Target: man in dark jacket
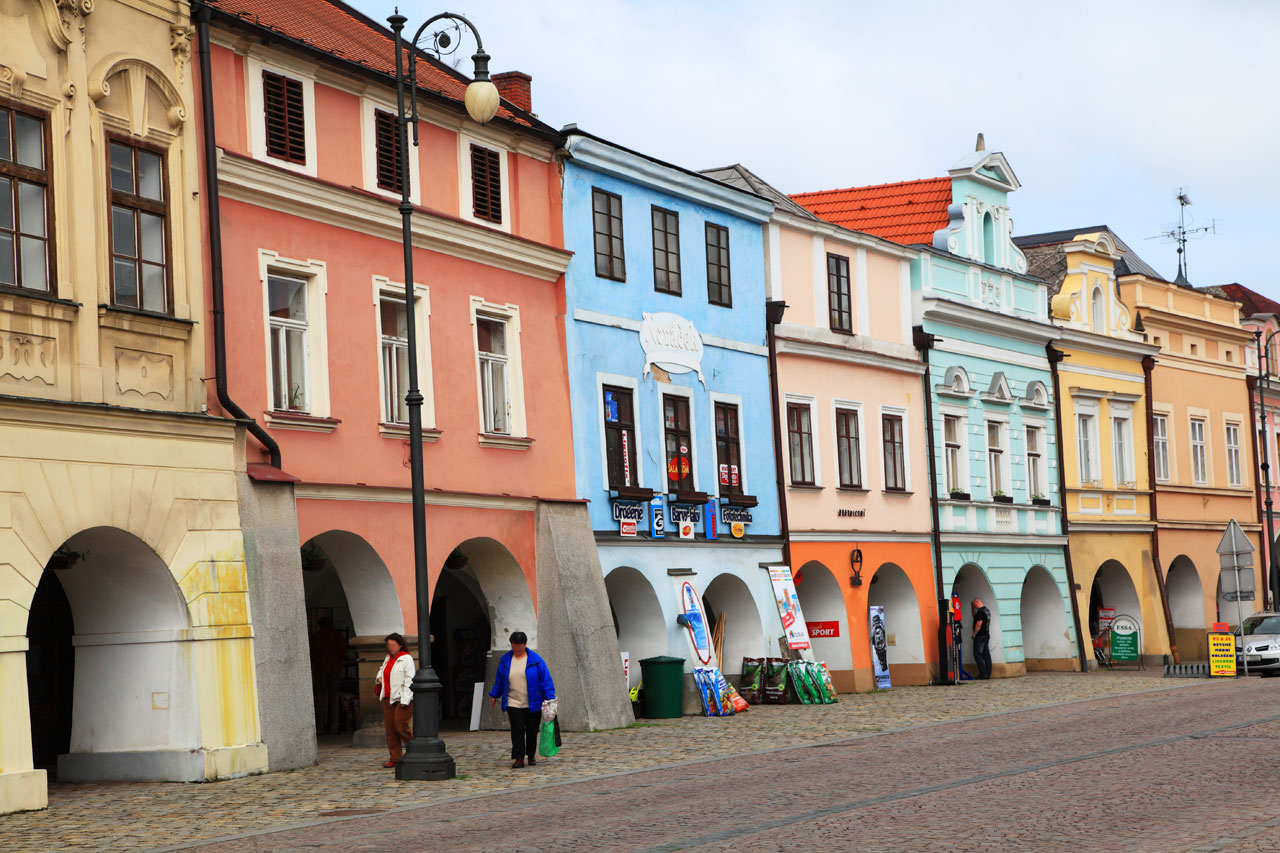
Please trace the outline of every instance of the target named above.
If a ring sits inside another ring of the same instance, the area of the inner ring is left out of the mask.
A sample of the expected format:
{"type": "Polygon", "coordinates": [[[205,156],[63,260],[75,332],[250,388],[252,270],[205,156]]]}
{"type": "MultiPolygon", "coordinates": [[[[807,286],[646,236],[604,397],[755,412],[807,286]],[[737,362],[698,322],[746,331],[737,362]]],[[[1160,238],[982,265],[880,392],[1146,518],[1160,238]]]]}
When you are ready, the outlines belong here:
{"type": "Polygon", "coordinates": [[[992,665],[992,660],[989,647],[991,615],[990,611],[979,598],[974,598],[971,604],[973,616],[973,653],[979,680],[986,680],[991,677],[992,665]]]}
{"type": "Polygon", "coordinates": [[[317,631],[311,635],[310,644],[315,700],[315,708],[317,731],[324,734],[337,734],[340,727],[340,691],[342,672],[348,656],[348,644],[344,635],[333,627],[331,618],[322,615],[317,622],[317,631]]]}
{"type": "Polygon", "coordinates": [[[555,687],[545,661],[535,652],[527,648],[527,637],[524,632],[516,631],[510,637],[511,651],[503,655],[498,666],[495,683],[489,693],[492,705],[496,705],[500,698],[502,709],[508,713],[511,731],[513,769],[525,767],[526,755],[529,766],[536,766],[538,736],[541,724],[541,711],[544,700],[555,699],[555,687]]]}

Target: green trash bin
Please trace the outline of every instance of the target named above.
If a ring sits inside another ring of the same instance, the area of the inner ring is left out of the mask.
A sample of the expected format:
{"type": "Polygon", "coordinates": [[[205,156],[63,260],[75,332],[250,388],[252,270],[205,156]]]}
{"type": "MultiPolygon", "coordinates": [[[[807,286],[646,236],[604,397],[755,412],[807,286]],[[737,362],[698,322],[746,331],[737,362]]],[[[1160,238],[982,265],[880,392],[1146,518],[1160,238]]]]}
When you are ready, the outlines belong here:
{"type": "Polygon", "coordinates": [[[643,685],[642,693],[644,716],[651,719],[678,718],[682,715],[685,659],[671,656],[657,656],[640,660],[643,685]]]}

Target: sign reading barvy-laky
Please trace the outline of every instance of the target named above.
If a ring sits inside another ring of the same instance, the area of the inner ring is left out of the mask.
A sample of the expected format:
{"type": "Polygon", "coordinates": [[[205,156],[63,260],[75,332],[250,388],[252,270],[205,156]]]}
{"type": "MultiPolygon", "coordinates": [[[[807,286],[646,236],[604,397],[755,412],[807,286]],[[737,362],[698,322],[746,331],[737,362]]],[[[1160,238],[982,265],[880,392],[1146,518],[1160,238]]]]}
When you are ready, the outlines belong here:
{"type": "Polygon", "coordinates": [[[703,342],[693,323],[680,315],[668,312],[649,313],[645,311],[639,334],[640,343],[645,355],[644,376],[651,374],[651,366],[656,366],[671,374],[695,372],[700,382],[706,384],[700,367],[703,354],[703,342]]]}

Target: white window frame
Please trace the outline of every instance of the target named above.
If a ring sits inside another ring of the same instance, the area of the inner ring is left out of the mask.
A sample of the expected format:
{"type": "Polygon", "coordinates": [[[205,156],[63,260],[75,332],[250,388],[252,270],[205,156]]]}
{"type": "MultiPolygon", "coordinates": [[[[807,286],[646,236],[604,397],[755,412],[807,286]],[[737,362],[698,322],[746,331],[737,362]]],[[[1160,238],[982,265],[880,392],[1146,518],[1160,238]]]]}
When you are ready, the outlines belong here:
{"type": "Polygon", "coordinates": [[[251,154],[255,159],[285,169],[313,177],[317,176],[317,162],[318,158],[314,88],[314,68],[282,64],[276,61],[267,62],[255,56],[247,56],[246,61],[246,84],[248,88],[247,108],[248,112],[247,119],[251,154]],[[299,81],[302,87],[304,119],[304,143],[306,147],[306,163],[300,164],[270,156],[267,151],[263,86],[263,70],[299,81]]]}
{"type": "Polygon", "coordinates": [[[327,297],[327,273],[325,261],[286,259],[271,250],[260,249],[258,254],[264,325],[264,352],[267,356],[265,365],[267,421],[271,422],[271,391],[274,381],[272,366],[271,327],[268,279],[272,274],[304,279],[307,283],[307,304],[306,375],[309,406],[307,412],[277,412],[278,416],[302,415],[314,418],[330,418],[326,305],[327,297]]]}
{"type": "Polygon", "coordinates": [[[1211,479],[1211,475],[1209,467],[1209,442],[1208,418],[1204,413],[1189,413],[1188,419],[1189,437],[1189,444],[1191,456],[1191,470],[1193,483],[1197,485],[1207,485],[1211,479]],[[1201,428],[1201,436],[1198,443],[1195,434],[1195,427],[1198,422],[1201,428]],[[1196,458],[1197,449],[1202,453],[1199,467],[1196,458]]]}
{"type": "Polygon", "coordinates": [[[459,130],[458,138],[459,212],[460,219],[511,234],[513,214],[511,207],[509,160],[512,155],[505,145],[500,144],[491,138],[459,130]],[[474,217],[474,201],[472,183],[471,144],[497,151],[499,155],[499,160],[501,191],[502,221],[498,223],[474,217]]]}
{"type": "MultiPolygon", "coordinates": [[[[400,190],[388,191],[377,184],[377,141],[375,113],[379,111],[397,115],[397,107],[394,100],[367,92],[361,99],[362,153],[363,180],[365,189],[376,194],[396,201],[400,200],[400,190]]],[[[410,198],[413,203],[420,204],[421,200],[419,169],[420,165],[419,149],[413,145],[411,126],[405,129],[409,135],[404,154],[409,163],[410,183],[410,198]]]]}
{"type": "Polygon", "coordinates": [[[1132,488],[1136,483],[1136,450],[1134,443],[1133,409],[1131,405],[1112,402],[1109,410],[1112,447],[1114,484],[1116,488],[1132,488]],[[1123,441],[1125,453],[1118,453],[1117,440],[1123,441]]]}
{"type": "Polygon", "coordinates": [[[673,491],[667,475],[668,459],[666,455],[666,436],[664,396],[682,396],[688,401],[689,411],[690,457],[691,455],[693,491],[700,491],[699,465],[701,458],[698,445],[699,435],[697,428],[697,417],[693,394],[693,389],[664,382],[655,382],[657,393],[657,407],[658,433],[661,438],[661,474],[662,488],[654,491],[666,493],[673,491]]]}
{"type": "Polygon", "coordinates": [[[837,488],[868,490],[869,471],[867,465],[866,451],[867,447],[867,425],[865,420],[863,403],[854,401],[833,398],[831,406],[831,416],[833,443],[833,453],[836,463],[835,468],[837,488]],[[838,431],[836,418],[838,410],[854,411],[858,427],[858,461],[861,484],[855,487],[840,486],[838,431]]]}
{"type": "Polygon", "coordinates": [[[1168,424],[1169,426],[1169,413],[1153,410],[1152,417],[1152,427],[1153,431],[1152,442],[1154,457],[1154,466],[1157,482],[1166,483],[1170,482],[1172,474],[1170,463],[1171,457],[1168,424]],[[1162,431],[1156,428],[1157,423],[1162,426],[1162,431]],[[1163,477],[1160,471],[1163,466],[1163,477]]]}
{"type": "MultiPolygon", "coordinates": [[[[598,416],[601,468],[601,485],[605,492],[612,490],[609,481],[605,418],[603,395],[605,385],[627,389],[632,393],[633,416],[635,439],[634,455],[636,462],[634,474],[636,488],[644,488],[644,474],[643,435],[639,387],[636,377],[598,372],[596,376],[596,407],[598,416]]],[[[665,435],[663,449],[665,455],[665,435]]],[[[665,476],[665,457],[663,472],[665,476]]]]}
{"type": "Polygon", "coordinates": [[[747,469],[748,462],[747,458],[745,434],[746,429],[744,414],[746,410],[741,396],[733,394],[717,392],[709,392],[709,414],[710,418],[712,463],[715,474],[713,478],[716,488],[714,493],[718,498],[721,494],[719,476],[719,460],[717,452],[717,438],[715,432],[715,404],[720,403],[734,406],[737,410],[739,452],[739,474],[741,494],[746,495],[752,494],[748,488],[747,469]]]}
{"type": "Polygon", "coordinates": [[[1074,400],[1073,411],[1075,422],[1077,465],[1078,474],[1082,485],[1101,483],[1101,456],[1099,420],[1100,412],[1096,400],[1074,400]],[[1081,451],[1084,446],[1084,441],[1089,448],[1088,471],[1084,465],[1084,455],[1081,451]],[[1082,424],[1082,418],[1089,418],[1089,425],[1082,424]]]}
{"type": "Polygon", "coordinates": [[[1041,497],[1048,499],[1050,495],[1048,476],[1047,458],[1048,450],[1048,433],[1045,422],[1039,419],[1034,419],[1023,416],[1022,421],[1024,466],[1026,470],[1025,479],[1025,485],[1028,499],[1034,498],[1035,492],[1032,487],[1032,468],[1042,490],[1041,497]],[[1040,446],[1037,457],[1033,460],[1030,450],[1030,445],[1025,437],[1033,430],[1038,432],[1040,446]]]}
{"type": "Polygon", "coordinates": [[[781,414],[784,439],[784,463],[786,471],[786,484],[788,488],[820,488],[824,486],[821,459],[820,421],[817,415],[816,396],[787,393],[784,397],[781,414]],[[789,427],[787,411],[790,404],[802,404],[809,408],[811,433],[810,437],[813,462],[814,481],[812,485],[794,483],[791,470],[789,427]]]}
{"type": "Polygon", "coordinates": [[[999,472],[1004,488],[1000,489],[1004,495],[1012,496],[1012,491],[1010,431],[1010,423],[1006,417],[984,413],[983,428],[984,456],[988,495],[991,500],[995,497],[995,490],[991,481],[991,448],[989,442],[989,431],[992,424],[996,425],[1000,440],[999,451],[999,472]]]}
{"type": "MultiPolygon", "coordinates": [[[[420,390],[424,398],[421,410],[422,425],[424,430],[434,430],[436,426],[433,388],[434,384],[431,368],[430,315],[429,289],[427,285],[414,283],[414,313],[417,350],[416,357],[420,390]]],[[[375,312],[375,342],[378,355],[380,426],[394,431],[406,429],[407,425],[390,422],[386,409],[385,392],[387,383],[381,351],[382,345],[382,332],[380,303],[383,297],[404,299],[404,284],[392,281],[387,277],[376,275],[372,277],[373,301],[375,312]]]]}
{"type": "Polygon", "coordinates": [[[1227,418],[1224,423],[1224,442],[1228,482],[1229,487],[1238,488],[1243,485],[1243,458],[1240,440],[1242,426],[1240,421],[1227,418]],[[1236,439],[1233,446],[1230,438],[1233,428],[1235,431],[1236,439]]]}
{"type": "Polygon", "coordinates": [[[478,437],[482,440],[491,435],[501,439],[528,437],[523,380],[520,311],[519,306],[511,303],[501,304],[488,302],[483,297],[472,295],[470,299],[470,321],[472,329],[473,351],[473,364],[476,368],[475,375],[475,384],[478,417],[477,426],[478,437]],[[510,432],[506,434],[488,434],[484,432],[485,418],[483,391],[479,369],[480,357],[477,317],[506,321],[507,371],[510,432]]]}
{"type": "Polygon", "coordinates": [[[881,485],[882,491],[892,494],[908,494],[912,492],[911,460],[910,443],[911,439],[909,414],[907,409],[902,407],[881,405],[879,409],[878,432],[879,441],[878,446],[881,463],[881,485]],[[903,471],[904,489],[900,491],[887,489],[887,472],[884,462],[884,435],[883,418],[886,414],[898,416],[902,419],[903,439],[903,471]]]}
{"type": "Polygon", "coordinates": [[[959,418],[959,468],[957,472],[957,485],[962,492],[970,493],[972,484],[970,474],[969,464],[968,407],[941,404],[938,411],[943,418],[941,439],[944,453],[943,465],[944,485],[948,498],[950,493],[946,478],[946,453],[947,449],[945,427],[945,419],[948,416],[959,418]]]}

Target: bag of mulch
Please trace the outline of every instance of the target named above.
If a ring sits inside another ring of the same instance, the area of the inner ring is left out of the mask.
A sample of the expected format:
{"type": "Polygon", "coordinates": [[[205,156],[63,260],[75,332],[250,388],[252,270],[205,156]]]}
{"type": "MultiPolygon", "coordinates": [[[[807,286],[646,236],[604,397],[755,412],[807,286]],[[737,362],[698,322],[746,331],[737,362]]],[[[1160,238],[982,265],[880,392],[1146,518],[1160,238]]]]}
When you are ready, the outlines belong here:
{"type": "Polygon", "coordinates": [[[821,673],[821,669],[817,663],[813,661],[805,661],[805,669],[806,679],[811,691],[812,696],[815,704],[828,704],[829,700],[827,698],[823,684],[821,673]]]}
{"type": "Polygon", "coordinates": [[[749,709],[749,705],[734,686],[729,683],[721,671],[717,668],[715,672],[718,679],[722,701],[722,707],[729,707],[735,714],[749,709]]]}
{"type": "Polygon", "coordinates": [[[788,662],[787,666],[789,683],[795,698],[800,704],[809,705],[814,703],[811,686],[808,682],[803,661],[793,661],[788,662]]]}
{"type": "Polygon", "coordinates": [[[760,704],[762,700],[763,686],[765,670],[765,658],[742,658],[742,675],[740,681],[739,693],[748,704],[760,704]]]}
{"type": "Polygon", "coordinates": [[[721,715],[718,686],[712,678],[706,669],[699,667],[694,669],[693,676],[705,716],[712,717],[721,715]]]}
{"type": "Polygon", "coordinates": [[[762,695],[764,704],[788,704],[788,680],[787,659],[770,657],[765,661],[765,671],[762,695]]]}
{"type": "Polygon", "coordinates": [[[834,687],[834,683],[827,666],[824,662],[816,662],[816,674],[820,680],[825,704],[834,704],[838,702],[838,695],[834,687]]]}
{"type": "Polygon", "coordinates": [[[715,686],[722,716],[731,716],[736,714],[737,710],[732,699],[738,694],[729,683],[719,668],[713,667],[708,669],[708,677],[715,686]]]}

